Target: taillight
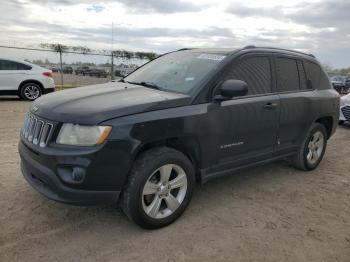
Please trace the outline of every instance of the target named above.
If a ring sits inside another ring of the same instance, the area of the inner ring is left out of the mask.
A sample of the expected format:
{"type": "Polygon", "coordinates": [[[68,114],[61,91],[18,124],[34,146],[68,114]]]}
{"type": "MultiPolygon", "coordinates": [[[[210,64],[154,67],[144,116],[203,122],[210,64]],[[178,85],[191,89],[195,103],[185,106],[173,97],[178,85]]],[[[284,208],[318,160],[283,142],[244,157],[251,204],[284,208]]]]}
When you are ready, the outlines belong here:
{"type": "Polygon", "coordinates": [[[43,75],[48,77],[52,78],[53,76],[52,72],[43,72],[43,75]]]}

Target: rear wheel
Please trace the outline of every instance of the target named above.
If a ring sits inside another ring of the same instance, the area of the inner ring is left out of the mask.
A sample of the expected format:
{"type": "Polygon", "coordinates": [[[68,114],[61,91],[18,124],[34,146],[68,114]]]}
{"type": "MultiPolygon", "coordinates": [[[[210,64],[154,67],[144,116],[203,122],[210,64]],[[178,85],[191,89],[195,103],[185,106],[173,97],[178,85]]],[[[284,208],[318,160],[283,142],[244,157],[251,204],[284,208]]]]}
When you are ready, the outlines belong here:
{"type": "Polygon", "coordinates": [[[308,133],[308,134],[301,147],[299,150],[298,154],[294,157],[293,162],[294,166],[302,170],[308,171],[314,169],[318,166],[322,159],[324,155],[326,149],[327,143],[327,133],[325,128],[322,124],[316,123],[312,125],[312,126],[308,133]]]}
{"type": "Polygon", "coordinates": [[[184,211],[188,205],[191,199],[195,180],[193,166],[186,156],[180,152],[173,149],[164,147],[165,148],[156,148],[145,152],[141,157],[136,160],[125,189],[123,193],[121,204],[123,210],[129,218],[139,225],[144,228],[153,229],[163,227],[175,221],[184,211]]]}
{"type": "Polygon", "coordinates": [[[38,84],[34,83],[27,83],[23,85],[20,90],[20,97],[26,100],[33,101],[42,95],[42,91],[40,86],[38,84]]]}

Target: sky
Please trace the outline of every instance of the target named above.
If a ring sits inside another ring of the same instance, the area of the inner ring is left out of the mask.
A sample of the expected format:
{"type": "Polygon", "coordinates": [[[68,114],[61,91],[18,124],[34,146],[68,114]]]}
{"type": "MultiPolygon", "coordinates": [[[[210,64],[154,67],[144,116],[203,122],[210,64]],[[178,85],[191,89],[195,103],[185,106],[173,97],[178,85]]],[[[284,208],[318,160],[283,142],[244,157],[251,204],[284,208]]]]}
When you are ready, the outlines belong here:
{"type": "MultiPolygon", "coordinates": [[[[34,46],[40,43],[59,43],[73,46],[77,45],[84,46],[94,49],[124,49],[134,51],[152,51],[158,53],[162,53],[186,47],[243,47],[248,45],[269,46],[299,50],[314,54],[322,62],[335,68],[350,67],[350,0],[272,0],[268,1],[248,0],[243,1],[225,0],[105,0],[98,1],[90,0],[1,0],[0,5],[0,45],[23,46],[34,46]],[[115,25],[112,38],[112,23],[115,25]]],[[[0,48],[0,54],[8,51],[0,48]]]]}

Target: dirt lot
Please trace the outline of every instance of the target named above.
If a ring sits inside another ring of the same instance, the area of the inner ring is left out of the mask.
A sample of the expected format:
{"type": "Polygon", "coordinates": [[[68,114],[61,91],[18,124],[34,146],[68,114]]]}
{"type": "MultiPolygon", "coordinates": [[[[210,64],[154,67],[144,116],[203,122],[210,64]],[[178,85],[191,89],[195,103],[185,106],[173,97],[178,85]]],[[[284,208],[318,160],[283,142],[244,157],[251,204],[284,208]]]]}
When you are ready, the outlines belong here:
{"type": "MultiPolygon", "coordinates": [[[[105,78],[101,77],[101,78],[86,76],[71,74],[63,74],[64,86],[73,87],[83,86],[88,85],[103,83],[110,81],[110,75],[105,78]]],[[[58,73],[54,73],[53,75],[54,81],[56,85],[61,85],[61,81],[60,74],[58,73]]],[[[117,77],[116,77],[116,78],[120,79],[117,77]]]]}
{"type": "Polygon", "coordinates": [[[0,98],[0,255],[0,261],[186,261],[309,261],[350,261],[350,169],[348,164],[350,155],[350,127],[340,127],[329,143],[325,158],[317,170],[309,173],[298,171],[281,162],[253,169],[228,177],[210,182],[196,190],[193,200],[188,209],[176,223],[166,228],[154,231],[143,230],[133,224],[118,210],[112,207],[77,207],[64,205],[48,200],[36,192],[26,183],[19,170],[19,158],[17,150],[18,137],[24,114],[31,104],[16,99],[0,98]]]}

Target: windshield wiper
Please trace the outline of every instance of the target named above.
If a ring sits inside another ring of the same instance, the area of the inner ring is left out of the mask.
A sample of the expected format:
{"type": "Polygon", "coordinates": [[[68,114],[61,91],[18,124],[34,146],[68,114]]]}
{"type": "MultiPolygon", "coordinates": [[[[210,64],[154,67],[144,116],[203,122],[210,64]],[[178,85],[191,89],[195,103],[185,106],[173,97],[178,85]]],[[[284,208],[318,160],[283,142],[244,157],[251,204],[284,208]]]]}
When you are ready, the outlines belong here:
{"type": "Polygon", "coordinates": [[[155,89],[159,90],[163,89],[162,88],[155,84],[151,82],[147,82],[144,81],[140,82],[126,82],[131,84],[140,85],[146,87],[155,89]]]}

